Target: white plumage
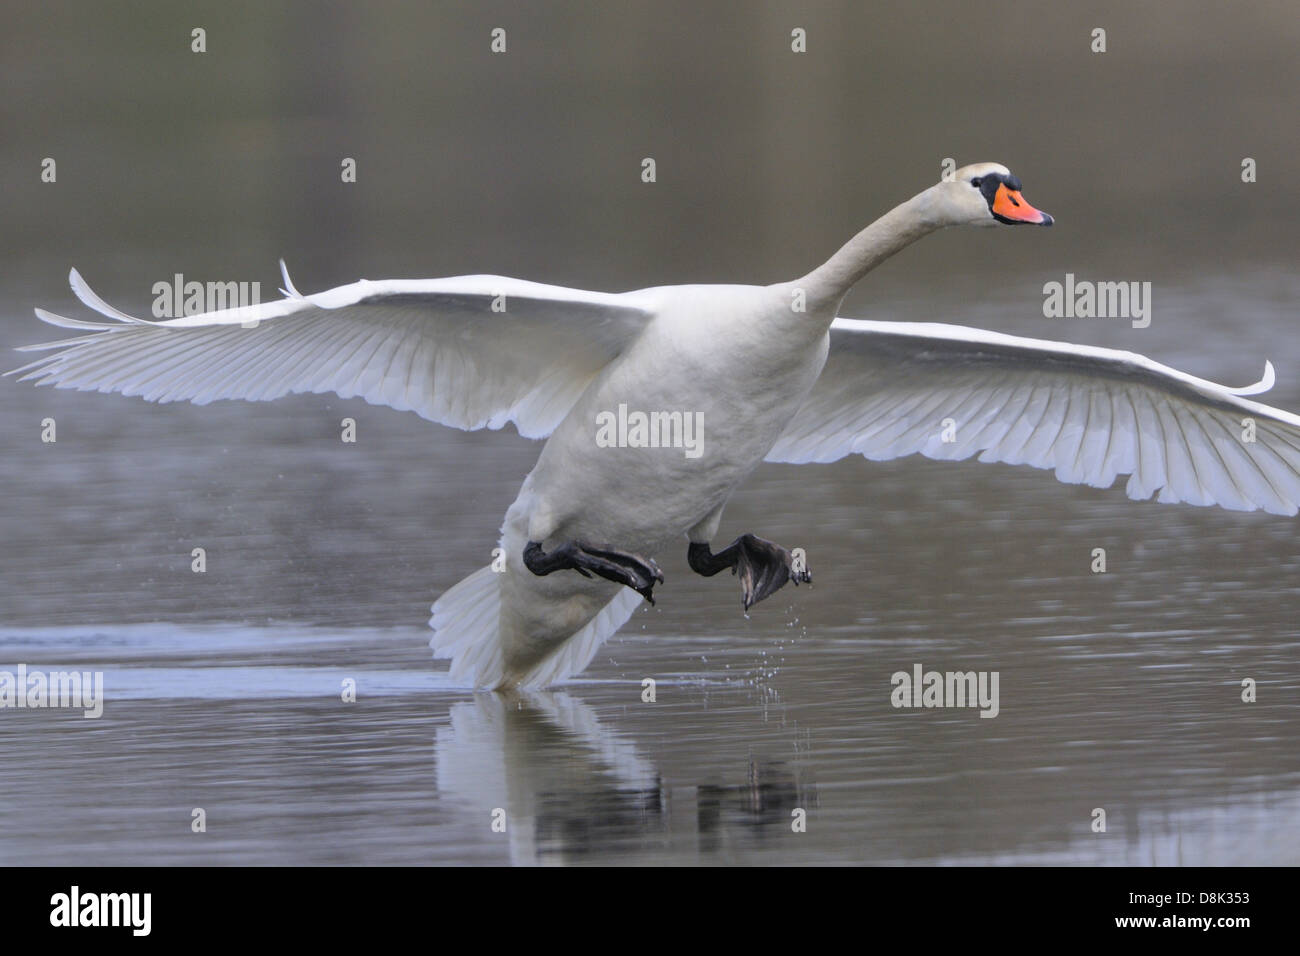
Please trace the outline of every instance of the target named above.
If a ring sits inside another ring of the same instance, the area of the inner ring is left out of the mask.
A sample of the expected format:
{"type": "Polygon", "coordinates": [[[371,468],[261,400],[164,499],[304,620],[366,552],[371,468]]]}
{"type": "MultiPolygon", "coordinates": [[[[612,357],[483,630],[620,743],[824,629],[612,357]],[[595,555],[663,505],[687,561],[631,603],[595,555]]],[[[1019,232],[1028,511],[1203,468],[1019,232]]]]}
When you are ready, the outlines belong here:
{"type": "Polygon", "coordinates": [[[1144,500],[1159,492],[1159,500],[1295,515],[1300,504],[1300,417],[1244,398],[1272,386],[1275,371],[1267,362],[1263,381],[1237,390],[1193,377],[1131,352],[1051,342],[943,324],[878,322],[836,319],[832,325],[830,355],[819,381],[766,459],[783,462],[831,462],[855,453],[879,461],[919,453],[934,459],[959,460],[979,454],[979,460],[1054,469],[1058,480],[1108,488],[1119,475],[1130,475],[1126,488],[1130,497],[1144,500]],[[952,420],[952,441],[944,441],[944,419],[952,420]]]}
{"type": "Polygon", "coordinates": [[[428,280],[361,281],[308,296],[295,295],[257,305],[155,321],[128,316],[99,299],[74,268],[69,283],[82,302],[113,321],[84,321],[35,310],[43,322],[96,334],[22,347],[21,351],[55,350],[15,372],[40,384],[137,396],[153,401],[188,400],[201,405],[220,399],[269,400],[293,393],[333,393],[416,413],[427,419],[463,429],[500,428],[510,421],[527,437],[545,437],[554,429],[588,382],[638,334],[651,317],[647,297],[606,295],[493,276],[473,276],[428,280]],[[493,302],[501,303],[507,311],[493,312],[493,302]]]}

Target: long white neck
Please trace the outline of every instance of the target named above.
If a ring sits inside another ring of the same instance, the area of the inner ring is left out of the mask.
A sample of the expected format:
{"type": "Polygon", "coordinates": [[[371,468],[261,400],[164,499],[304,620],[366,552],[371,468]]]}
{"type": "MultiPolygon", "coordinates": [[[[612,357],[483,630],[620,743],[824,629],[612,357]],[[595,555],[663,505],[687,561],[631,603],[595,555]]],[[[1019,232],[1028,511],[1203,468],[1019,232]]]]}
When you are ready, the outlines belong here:
{"type": "Polygon", "coordinates": [[[857,234],[826,262],[792,285],[805,289],[810,312],[830,311],[832,318],[844,297],[861,278],[885,260],[922,237],[948,224],[938,213],[933,187],[894,208],[857,234]]]}

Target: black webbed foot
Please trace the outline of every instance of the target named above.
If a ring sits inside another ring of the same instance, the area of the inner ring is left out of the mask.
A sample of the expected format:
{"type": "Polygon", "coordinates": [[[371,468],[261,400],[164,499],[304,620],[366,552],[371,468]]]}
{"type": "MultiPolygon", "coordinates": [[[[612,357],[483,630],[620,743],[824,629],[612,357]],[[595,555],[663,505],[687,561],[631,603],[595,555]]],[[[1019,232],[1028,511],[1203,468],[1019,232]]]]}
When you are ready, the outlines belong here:
{"type": "Polygon", "coordinates": [[[561,570],[574,570],[586,577],[595,575],[633,589],[652,605],[654,601],[652,590],[655,584],[663,584],[664,576],[653,560],[606,546],[598,547],[575,541],[567,541],[547,553],[543,552],[541,542],[529,542],[523,550],[523,560],[526,567],[535,574],[542,576],[561,570]]]}
{"type": "Polygon", "coordinates": [[[707,543],[691,542],[688,551],[688,561],[693,570],[704,576],[711,576],[729,567],[741,580],[743,605],[745,610],[774,593],[792,579],[795,584],[812,582],[811,573],[801,561],[797,568],[793,554],[785,548],[750,534],[744,534],[717,555],[713,554],[707,543]]]}

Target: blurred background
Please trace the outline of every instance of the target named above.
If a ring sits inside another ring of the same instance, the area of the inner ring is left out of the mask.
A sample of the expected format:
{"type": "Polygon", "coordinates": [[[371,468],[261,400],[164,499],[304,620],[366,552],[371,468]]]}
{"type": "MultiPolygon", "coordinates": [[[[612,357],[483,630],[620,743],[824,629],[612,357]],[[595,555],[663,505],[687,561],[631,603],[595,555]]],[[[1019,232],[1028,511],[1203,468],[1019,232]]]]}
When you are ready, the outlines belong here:
{"type": "MultiPolygon", "coordinates": [[[[42,772],[0,782],[0,862],[49,862],[52,848],[95,862],[743,861],[1201,863],[1300,862],[1295,521],[1128,501],[1122,492],[1060,486],[1045,472],[923,461],[761,467],[727,512],[722,538],[748,530],[807,550],[817,581],[741,615],[734,580],[692,577],[681,554],[663,557],[669,584],[566,692],[513,700],[447,690],[428,657],[427,605],[489,556],[501,518],[539,449],[513,433],[462,433],[333,395],[201,408],[41,389],[0,379],[4,546],[0,552],[0,666],[104,668],[110,696],[99,722],[61,711],[0,712],[0,755],[42,772]],[[914,665],[1001,671],[1002,715],[891,709],[889,674],[914,665]],[[337,703],[338,676],[362,673],[363,694],[350,708],[337,703]],[[196,805],[225,822],[201,837],[188,829],[196,805]],[[486,822],[497,805],[521,823],[503,840],[486,822]],[[1259,703],[1239,703],[1242,677],[1260,681],[1259,703]],[[640,703],[644,676],[662,680],[657,704],[640,703]],[[344,415],[358,420],[357,445],[337,440],[344,415]],[[1108,548],[1108,574],[1089,572],[1092,548],[1108,548]],[[1110,832],[1090,832],[1094,807],[1108,808],[1110,832]],[[808,833],[790,832],[793,807],[809,810],[808,833]],[[44,417],[57,419],[57,444],[39,441],[44,417]],[[191,548],[202,546],[209,571],[191,574],[191,548]]],[[[1006,163],[1056,229],[947,230],[904,252],[850,294],[843,315],[948,322],[1131,350],[1231,386],[1256,381],[1267,357],[1279,370],[1270,403],[1300,408],[1298,293],[1300,22],[1293,3],[771,2],[568,2],[0,4],[0,348],[57,338],[31,308],[85,315],[66,287],[72,265],[114,306],[148,315],[158,280],[255,281],[273,298],[281,255],[304,293],[355,280],[494,273],[606,291],[688,282],[774,282],[805,274],[869,221],[939,179],[943,159],[1006,163]],[[1042,317],[1043,285],[1065,276],[1153,282],[1153,323],[1042,317]],[[340,181],[343,158],[356,159],[357,182],[340,181]],[[806,30],[807,53],[791,52],[792,29],[806,30]],[[643,158],[656,159],[657,182],[641,182],[643,158]],[[57,182],[41,182],[44,158],[56,160],[57,182]]]]}

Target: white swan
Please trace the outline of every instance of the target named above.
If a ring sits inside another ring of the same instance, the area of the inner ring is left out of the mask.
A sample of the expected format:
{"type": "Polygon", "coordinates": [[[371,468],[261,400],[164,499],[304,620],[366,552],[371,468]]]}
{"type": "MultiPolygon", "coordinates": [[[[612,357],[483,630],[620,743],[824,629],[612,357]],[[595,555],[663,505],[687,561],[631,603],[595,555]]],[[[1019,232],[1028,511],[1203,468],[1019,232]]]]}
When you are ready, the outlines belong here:
{"type": "Polygon", "coordinates": [[[434,603],[434,656],[451,658],[451,677],[473,687],[542,686],[579,672],[662,578],[652,556],[686,536],[691,567],[706,576],[728,568],[739,573],[746,608],[808,572],[784,548],[748,534],[716,554],[709,548],[728,497],[760,461],[825,462],[856,453],[878,460],[911,454],[1053,467],[1060,480],[1106,487],[1126,473],[1129,496],[1294,515],[1300,502],[1300,417],[1243,398],[1272,384],[1271,365],[1260,385],[1234,390],[1175,371],[1133,353],[1042,341],[945,325],[854,321],[834,317],[844,295],[866,272],[911,242],[945,225],[1053,222],[1020,196],[1020,183],[1003,165],[979,163],[922,192],[859,233],[823,265],[799,280],[769,286],[693,285],[605,295],[491,276],[355,283],[310,296],[299,295],[285,275],[286,298],[259,305],[149,323],[108,307],[72,272],[72,288],[83,302],[113,321],[78,321],[36,310],[41,320],[90,334],[26,348],[53,351],[16,372],[41,384],[139,395],[151,400],[270,399],[293,392],[330,392],[396,407],[463,430],[514,424],[524,437],[550,438],[505,519],[501,540],[507,566],[474,572],[434,603]],[[690,422],[701,426],[694,448],[671,447],[690,422]],[[633,421],[636,413],[656,413],[653,444],[633,421]],[[956,441],[944,441],[944,419],[956,422],[956,441]]]}

